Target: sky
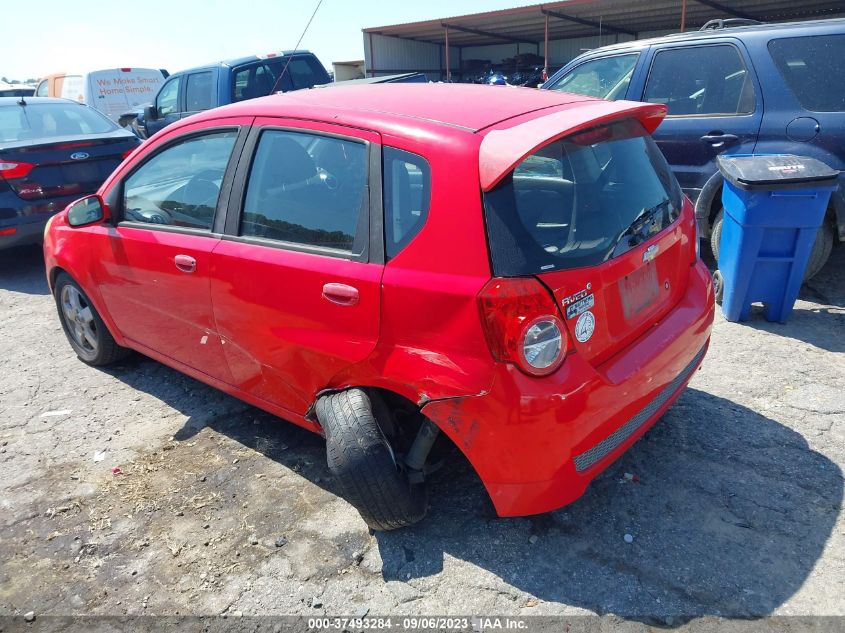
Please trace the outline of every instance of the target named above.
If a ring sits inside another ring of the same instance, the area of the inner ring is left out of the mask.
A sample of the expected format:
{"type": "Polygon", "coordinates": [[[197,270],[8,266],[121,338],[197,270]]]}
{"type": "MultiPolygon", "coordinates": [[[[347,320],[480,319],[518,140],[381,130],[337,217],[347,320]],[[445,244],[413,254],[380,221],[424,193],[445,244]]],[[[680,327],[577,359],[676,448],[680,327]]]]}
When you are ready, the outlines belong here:
{"type": "MultiPolygon", "coordinates": [[[[3,29],[3,46],[0,55],[0,77],[23,80],[62,71],[84,72],[90,70],[118,67],[141,67],[164,68],[172,72],[215,61],[255,54],[262,54],[294,47],[318,0],[144,0],[129,3],[112,0],[31,0],[27,2],[0,0],[3,29]]],[[[329,70],[332,62],[364,59],[362,28],[466,14],[529,4],[530,0],[426,0],[420,3],[401,0],[324,0],[300,46],[314,52],[329,70]]]]}

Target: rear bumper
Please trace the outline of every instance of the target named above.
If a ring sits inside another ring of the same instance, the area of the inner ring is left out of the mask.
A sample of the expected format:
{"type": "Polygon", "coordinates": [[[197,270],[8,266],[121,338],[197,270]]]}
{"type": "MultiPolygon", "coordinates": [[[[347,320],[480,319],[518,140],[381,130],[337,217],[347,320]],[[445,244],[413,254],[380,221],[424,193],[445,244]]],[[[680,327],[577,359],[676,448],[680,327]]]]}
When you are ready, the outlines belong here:
{"type": "Polygon", "coordinates": [[[6,223],[0,224],[0,250],[21,246],[37,244],[42,241],[44,229],[50,216],[49,216],[25,223],[6,223]]]}
{"type": "Polygon", "coordinates": [[[10,191],[0,192],[0,250],[20,246],[41,243],[45,226],[50,217],[63,210],[67,205],[76,200],[84,194],[77,194],[44,200],[30,201],[22,200],[10,191]]]}
{"type": "Polygon", "coordinates": [[[478,396],[432,402],[422,410],[463,450],[483,481],[500,516],[520,516],[554,510],[579,498],[593,479],[625,451],[654,424],[685,388],[706,353],[714,314],[713,290],[708,270],[700,261],[691,271],[687,292],[675,308],[626,350],[596,368],[573,353],[556,373],[543,379],[530,378],[509,365],[497,365],[495,380],[489,392],[478,396]]]}

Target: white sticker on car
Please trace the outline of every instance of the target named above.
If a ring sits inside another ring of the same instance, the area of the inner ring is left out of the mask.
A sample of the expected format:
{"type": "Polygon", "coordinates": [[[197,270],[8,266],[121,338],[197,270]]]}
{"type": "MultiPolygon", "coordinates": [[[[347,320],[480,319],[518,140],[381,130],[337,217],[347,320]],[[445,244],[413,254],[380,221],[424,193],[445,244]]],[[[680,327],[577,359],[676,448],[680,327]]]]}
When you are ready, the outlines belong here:
{"type": "Polygon", "coordinates": [[[593,334],[595,327],[595,318],[592,312],[586,311],[581,314],[578,319],[575,326],[575,337],[579,342],[583,343],[589,340],[593,334]]]}

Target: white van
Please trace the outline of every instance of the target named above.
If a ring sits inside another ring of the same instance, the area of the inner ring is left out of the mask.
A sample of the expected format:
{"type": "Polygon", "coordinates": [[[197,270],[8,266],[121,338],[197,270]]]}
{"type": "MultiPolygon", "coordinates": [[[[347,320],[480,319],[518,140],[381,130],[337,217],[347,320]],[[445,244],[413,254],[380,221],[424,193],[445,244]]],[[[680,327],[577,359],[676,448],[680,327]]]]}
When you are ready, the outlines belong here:
{"type": "Polygon", "coordinates": [[[61,97],[84,103],[98,110],[117,123],[120,115],[137,106],[152,101],[167,75],[160,70],[141,68],[116,68],[100,70],[77,74],[63,72],[49,75],[40,81],[36,89],[35,96],[61,97]]]}

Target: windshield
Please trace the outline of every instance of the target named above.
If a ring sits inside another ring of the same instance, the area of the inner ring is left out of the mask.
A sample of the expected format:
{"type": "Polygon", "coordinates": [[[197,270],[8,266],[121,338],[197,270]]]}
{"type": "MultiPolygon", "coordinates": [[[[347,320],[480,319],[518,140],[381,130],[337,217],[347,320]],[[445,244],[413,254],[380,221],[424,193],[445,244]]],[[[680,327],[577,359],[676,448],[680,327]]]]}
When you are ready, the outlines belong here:
{"type": "Polygon", "coordinates": [[[78,136],[111,132],[119,128],[105,117],[88,107],[67,102],[37,103],[30,101],[24,106],[17,104],[0,106],[0,141],[11,141],[34,140],[53,137],[78,136]]]}
{"type": "Polygon", "coordinates": [[[627,120],[585,131],[549,144],[526,158],[495,188],[483,196],[492,264],[496,276],[517,276],[548,271],[597,265],[630,250],[678,219],[682,204],[681,191],[662,154],[638,121],[627,120]]]}

